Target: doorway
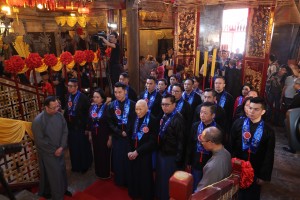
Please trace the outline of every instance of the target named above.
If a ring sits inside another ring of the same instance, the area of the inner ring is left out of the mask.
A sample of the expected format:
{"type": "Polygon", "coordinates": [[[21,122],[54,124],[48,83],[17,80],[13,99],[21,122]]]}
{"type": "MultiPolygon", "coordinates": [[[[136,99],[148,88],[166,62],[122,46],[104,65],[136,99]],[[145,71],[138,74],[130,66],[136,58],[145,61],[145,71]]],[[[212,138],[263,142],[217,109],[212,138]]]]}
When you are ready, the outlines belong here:
{"type": "Polygon", "coordinates": [[[245,9],[232,9],[224,10],[223,13],[222,27],[221,44],[221,50],[225,50],[230,52],[243,54],[245,48],[246,36],[246,32],[248,13],[248,8],[243,8],[245,9]]]}

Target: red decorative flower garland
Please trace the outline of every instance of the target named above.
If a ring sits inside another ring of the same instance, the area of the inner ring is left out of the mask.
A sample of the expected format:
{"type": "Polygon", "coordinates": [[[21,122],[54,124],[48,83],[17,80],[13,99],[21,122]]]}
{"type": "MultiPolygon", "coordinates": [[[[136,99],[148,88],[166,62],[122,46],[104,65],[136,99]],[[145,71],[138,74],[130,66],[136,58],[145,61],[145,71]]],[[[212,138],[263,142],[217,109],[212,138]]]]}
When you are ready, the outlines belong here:
{"type": "Polygon", "coordinates": [[[94,52],[91,50],[86,50],[84,51],[86,56],[86,61],[89,62],[93,62],[93,61],[95,57],[94,52]]]}
{"type": "Polygon", "coordinates": [[[42,59],[42,57],[37,53],[30,53],[28,57],[25,60],[26,66],[31,70],[39,67],[43,64],[42,59]]]}
{"type": "Polygon", "coordinates": [[[112,48],[111,50],[111,48],[107,48],[105,51],[105,55],[106,57],[110,57],[111,55],[112,48]]]}
{"type": "Polygon", "coordinates": [[[86,55],[84,51],[79,50],[75,51],[74,60],[74,61],[79,64],[85,61],[86,61],[86,55]]]}
{"type": "Polygon", "coordinates": [[[70,52],[66,51],[67,52],[63,52],[60,56],[60,59],[63,64],[66,65],[70,64],[73,60],[72,54],[70,52]]]}
{"type": "Polygon", "coordinates": [[[58,61],[57,57],[53,54],[45,54],[44,57],[44,62],[47,66],[52,67],[56,65],[58,61]]]}
{"type": "Polygon", "coordinates": [[[10,73],[16,73],[20,72],[24,68],[25,64],[24,60],[19,56],[15,55],[16,56],[12,56],[9,60],[5,60],[5,71],[9,72],[10,73]]]}

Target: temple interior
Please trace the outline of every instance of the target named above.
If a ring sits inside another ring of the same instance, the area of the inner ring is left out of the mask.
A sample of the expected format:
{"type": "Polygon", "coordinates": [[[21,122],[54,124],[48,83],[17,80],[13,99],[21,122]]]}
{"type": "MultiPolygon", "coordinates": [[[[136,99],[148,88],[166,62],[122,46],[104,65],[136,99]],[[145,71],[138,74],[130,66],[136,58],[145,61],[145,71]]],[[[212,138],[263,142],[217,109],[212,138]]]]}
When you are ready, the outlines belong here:
{"type": "MultiPolygon", "coordinates": [[[[112,50],[104,45],[102,36],[108,40],[112,33],[117,32],[120,51],[118,63],[130,78],[130,86],[139,94],[145,90],[145,71],[152,74],[152,61],[158,66],[163,55],[168,57],[168,65],[172,67],[171,71],[175,74],[181,65],[183,73],[179,75],[183,80],[196,77],[200,78],[199,88],[203,93],[206,88],[213,88],[213,78],[225,74],[221,67],[223,54],[229,59],[235,60],[239,74],[229,80],[235,98],[240,95],[240,88],[245,84],[251,85],[258,93],[260,97],[270,99],[267,82],[269,77],[270,58],[276,57],[277,68],[283,66],[287,69],[286,76],[292,76],[294,69],[298,67],[298,74],[293,74],[300,79],[300,0],[137,0],[0,0],[0,148],[0,164],[3,176],[9,187],[18,200],[41,199],[32,188],[37,188],[39,183],[39,165],[35,143],[30,124],[43,109],[43,103],[48,95],[58,95],[52,78],[58,73],[62,73],[64,95],[58,100],[67,102],[66,96],[69,81],[75,77],[71,73],[77,74],[79,89],[92,100],[95,88],[102,88],[108,99],[114,99],[114,90],[113,69],[108,70],[112,50]],[[22,143],[22,151],[3,154],[2,145],[22,143]],[[143,57],[149,63],[150,69],[142,68],[143,57]],[[46,72],[48,76],[47,84],[39,84],[46,72]],[[174,51],[170,57],[167,52],[171,49],[174,51]],[[208,72],[208,65],[212,67],[208,72]],[[220,68],[216,69],[220,62],[220,68]],[[217,75],[213,73],[215,68],[217,75]]],[[[299,189],[300,181],[300,124],[299,117],[293,122],[288,121],[294,129],[285,123],[287,107],[267,102],[279,115],[272,113],[269,120],[275,132],[276,141],[272,179],[262,187],[261,200],[293,200],[300,199],[299,189]]],[[[68,182],[68,189],[73,195],[79,191],[83,191],[97,180],[94,164],[85,174],[73,172],[69,150],[65,150],[65,154],[68,182]]],[[[10,199],[2,181],[0,187],[0,199],[10,199]]],[[[238,199],[233,195],[225,199],[238,199]]],[[[165,72],[163,79],[171,75],[165,72]]],[[[219,199],[214,196],[209,199],[219,199]]]]}

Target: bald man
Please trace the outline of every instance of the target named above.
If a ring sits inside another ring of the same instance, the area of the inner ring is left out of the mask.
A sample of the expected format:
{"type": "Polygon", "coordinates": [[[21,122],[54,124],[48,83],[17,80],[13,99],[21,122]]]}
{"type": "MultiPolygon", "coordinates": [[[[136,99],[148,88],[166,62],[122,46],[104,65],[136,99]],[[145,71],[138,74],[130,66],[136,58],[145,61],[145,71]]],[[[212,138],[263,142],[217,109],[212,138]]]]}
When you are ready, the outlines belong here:
{"type": "Polygon", "coordinates": [[[153,199],[154,189],[154,182],[152,172],[152,153],[156,147],[156,139],[158,130],[158,126],[156,125],[155,118],[151,113],[148,108],[147,102],[144,100],[140,100],[136,102],[135,110],[137,117],[136,116],[133,132],[130,140],[128,156],[129,162],[129,176],[128,193],[132,199],[141,199],[145,200],[149,199],[153,199]]]}
{"type": "Polygon", "coordinates": [[[230,153],[226,150],[222,144],[222,141],[223,137],[222,133],[218,128],[214,127],[209,127],[205,129],[204,130],[198,139],[202,145],[207,151],[211,151],[212,152],[212,156],[208,161],[204,167],[203,170],[203,177],[198,185],[197,190],[198,191],[202,189],[207,186],[217,182],[229,176],[230,176],[232,170],[231,163],[231,157],[230,153]]]}

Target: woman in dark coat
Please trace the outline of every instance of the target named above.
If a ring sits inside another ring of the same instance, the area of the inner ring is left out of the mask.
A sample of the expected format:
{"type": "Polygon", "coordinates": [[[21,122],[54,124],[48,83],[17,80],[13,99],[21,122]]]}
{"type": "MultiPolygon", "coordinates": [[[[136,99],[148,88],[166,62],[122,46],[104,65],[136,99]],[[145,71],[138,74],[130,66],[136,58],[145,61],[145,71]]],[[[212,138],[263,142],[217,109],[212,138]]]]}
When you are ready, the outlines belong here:
{"type": "Polygon", "coordinates": [[[107,123],[107,116],[106,112],[107,106],[105,103],[106,101],[106,97],[102,89],[96,89],[93,94],[93,102],[90,108],[89,113],[89,125],[88,129],[89,129],[92,137],[93,151],[95,166],[95,172],[98,177],[104,179],[110,178],[110,174],[111,162],[110,164],[111,153],[112,139],[109,127],[107,123]]]}

